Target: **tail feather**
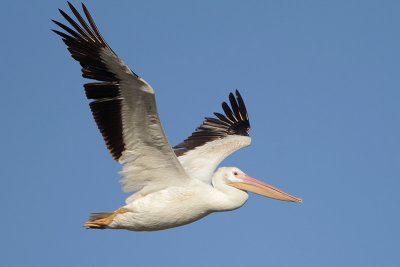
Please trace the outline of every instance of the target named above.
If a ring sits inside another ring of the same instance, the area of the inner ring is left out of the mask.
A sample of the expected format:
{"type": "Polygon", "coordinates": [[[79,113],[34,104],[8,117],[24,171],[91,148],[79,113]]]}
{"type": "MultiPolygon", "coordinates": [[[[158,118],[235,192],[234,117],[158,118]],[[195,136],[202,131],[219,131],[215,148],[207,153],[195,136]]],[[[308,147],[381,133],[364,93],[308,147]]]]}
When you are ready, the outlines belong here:
{"type": "Polygon", "coordinates": [[[112,215],[114,213],[112,212],[94,212],[96,213],[91,213],[89,217],[89,221],[94,221],[99,219],[103,219],[108,217],[112,215]]]}
{"type": "Polygon", "coordinates": [[[105,212],[91,213],[91,214],[88,221],[83,225],[88,229],[106,229],[112,223],[114,218],[119,214],[122,214],[128,211],[124,208],[121,208],[114,212],[105,212]]]}

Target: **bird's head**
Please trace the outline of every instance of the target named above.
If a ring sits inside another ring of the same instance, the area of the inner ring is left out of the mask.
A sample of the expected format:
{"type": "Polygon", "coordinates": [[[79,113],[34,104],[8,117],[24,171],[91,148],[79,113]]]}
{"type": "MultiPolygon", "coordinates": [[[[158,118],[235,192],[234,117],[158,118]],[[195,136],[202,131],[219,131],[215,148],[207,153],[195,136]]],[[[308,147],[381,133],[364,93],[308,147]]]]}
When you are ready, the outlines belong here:
{"type": "Polygon", "coordinates": [[[223,183],[230,186],[247,192],[248,191],[267,197],[279,200],[285,201],[303,203],[302,199],[293,196],[273,186],[263,182],[251,177],[242,171],[238,168],[234,167],[223,167],[218,170],[216,174],[221,179],[223,183]]]}

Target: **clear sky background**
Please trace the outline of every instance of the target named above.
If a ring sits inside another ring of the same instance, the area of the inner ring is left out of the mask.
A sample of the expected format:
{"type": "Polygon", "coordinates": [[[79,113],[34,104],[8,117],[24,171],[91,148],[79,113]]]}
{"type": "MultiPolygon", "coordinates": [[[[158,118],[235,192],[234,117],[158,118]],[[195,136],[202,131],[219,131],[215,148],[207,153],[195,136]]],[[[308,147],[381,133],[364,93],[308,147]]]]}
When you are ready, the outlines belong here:
{"type": "Polygon", "coordinates": [[[126,194],[122,193],[118,181],[119,165],[111,159],[93,120],[83,91],[80,67],[69,55],[60,38],[51,32],[51,19],[62,20],[56,8],[68,9],[65,1],[16,1],[4,0],[0,11],[1,33],[1,85],[0,252],[0,266],[322,266],[400,266],[400,193],[400,1],[90,1],[86,2],[106,40],[122,59],[137,73],[148,81],[156,91],[160,115],[171,144],[176,144],[189,135],[204,117],[221,110],[220,103],[236,88],[240,89],[247,104],[252,126],[252,147],[241,150],[222,163],[226,166],[237,166],[249,174],[305,199],[303,205],[281,202],[252,195],[246,205],[236,211],[214,214],[187,226],[154,233],[85,230],[82,226],[91,211],[113,211],[123,204],[126,194]]]}

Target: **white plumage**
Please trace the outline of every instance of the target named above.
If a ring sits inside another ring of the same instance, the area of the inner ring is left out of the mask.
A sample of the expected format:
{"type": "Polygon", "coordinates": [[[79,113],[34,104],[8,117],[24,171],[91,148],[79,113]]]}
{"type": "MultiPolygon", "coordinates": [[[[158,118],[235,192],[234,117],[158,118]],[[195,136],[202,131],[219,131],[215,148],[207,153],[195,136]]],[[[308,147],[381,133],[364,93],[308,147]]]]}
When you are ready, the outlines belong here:
{"type": "Polygon", "coordinates": [[[225,114],[215,113],[216,118],[206,118],[193,134],[180,144],[172,148],[165,135],[158,115],[153,88],[148,83],[133,72],[112,50],[101,35],[86,7],[82,4],[89,25],[74,7],[68,3],[77,20],[77,22],[60,9],[61,13],[73,28],[56,21],[53,21],[67,33],[52,30],[62,37],[73,58],[81,64],[83,77],[97,81],[84,85],[87,98],[92,100],[90,107],[99,129],[113,157],[122,164],[122,187],[124,191],[133,193],[126,201],[126,205],[113,212],[94,213],[85,225],[88,228],[109,229],[124,229],[138,231],[152,231],[165,229],[190,223],[203,217],[212,212],[232,210],[241,207],[248,198],[247,190],[269,197],[286,201],[301,202],[301,199],[292,196],[272,186],[252,178],[237,168],[233,167],[216,169],[223,159],[239,149],[249,145],[251,141],[249,136],[250,126],[247,110],[239,92],[229,95],[230,106],[223,101],[222,107],[225,114]]]}
{"type": "Polygon", "coordinates": [[[232,136],[228,136],[222,139],[211,141],[186,153],[178,158],[181,164],[191,178],[197,179],[207,183],[211,185],[211,180],[215,170],[222,161],[231,154],[239,149],[250,145],[251,141],[250,137],[246,136],[240,136],[234,135],[232,136]]]}
{"type": "Polygon", "coordinates": [[[195,179],[190,179],[185,183],[178,186],[171,186],[161,190],[152,193],[128,203],[125,207],[129,212],[123,214],[117,215],[113,221],[109,226],[111,228],[120,228],[138,231],[147,231],[160,230],[187,224],[202,218],[212,212],[232,210],[238,208],[244,204],[248,197],[247,193],[226,184],[229,178],[224,175],[240,170],[236,168],[221,168],[216,174],[213,179],[213,186],[195,179]]]}

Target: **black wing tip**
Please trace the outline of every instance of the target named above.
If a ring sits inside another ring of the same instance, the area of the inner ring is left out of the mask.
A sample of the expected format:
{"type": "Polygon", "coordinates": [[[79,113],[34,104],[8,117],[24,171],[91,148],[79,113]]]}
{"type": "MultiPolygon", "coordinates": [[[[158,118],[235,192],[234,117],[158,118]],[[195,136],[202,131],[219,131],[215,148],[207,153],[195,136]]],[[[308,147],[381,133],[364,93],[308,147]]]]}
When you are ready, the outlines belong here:
{"type": "Polygon", "coordinates": [[[74,7],[76,6],[72,5],[68,0],[67,2],[70,9],[74,14],[76,17],[78,13],[79,17],[80,16],[79,11],[74,7]]]}
{"type": "Polygon", "coordinates": [[[56,20],[51,20],[62,29],[51,30],[61,37],[67,46],[72,57],[80,63],[82,67],[82,76],[89,79],[96,80],[97,82],[85,84],[85,91],[87,98],[92,100],[89,105],[97,125],[102,135],[108,149],[114,159],[118,160],[121,156],[125,148],[122,130],[121,106],[119,82],[114,73],[110,71],[105,63],[101,59],[100,54],[103,48],[109,48],[102,37],[86,8],[84,8],[84,13],[91,26],[88,25],[84,18],[70,2],[67,2],[72,12],[69,16],[63,9],[58,9],[64,20],[62,20],[66,25],[56,20]]]}
{"type": "MultiPolygon", "coordinates": [[[[231,106],[229,107],[229,105],[224,102],[226,106],[230,109],[227,111],[231,112],[235,119],[235,120],[231,126],[233,131],[232,130],[232,134],[240,135],[249,136],[250,132],[250,125],[249,118],[245,104],[241,95],[238,89],[235,90],[235,95],[231,92],[229,95],[231,106]]],[[[227,116],[230,114],[224,114],[227,116]]]]}
{"type": "Polygon", "coordinates": [[[235,91],[236,96],[231,92],[229,95],[231,106],[225,101],[222,102],[222,109],[224,110],[224,114],[216,112],[213,113],[216,118],[212,118],[206,117],[202,124],[185,140],[181,143],[173,147],[177,157],[184,155],[188,152],[209,142],[220,139],[230,135],[249,136],[250,134],[250,125],[247,112],[244,106],[243,100],[238,90],[235,91]]]}
{"type": "Polygon", "coordinates": [[[236,88],[235,93],[237,99],[241,98],[242,100],[242,97],[238,89],[237,90],[236,88]]]}
{"type": "MultiPolygon", "coordinates": [[[[77,10],[73,4],[69,1],[67,1],[67,3],[69,7],[73,12],[76,11],[77,11],[77,10]]],[[[83,2],[80,3],[84,6],[83,2]]]]}
{"type": "MultiPolygon", "coordinates": [[[[223,114],[216,112],[213,113],[217,118],[219,120],[223,123],[230,123],[230,126],[233,127],[240,123],[244,127],[248,128],[246,132],[249,132],[250,128],[250,124],[248,114],[242,97],[238,89],[235,90],[235,96],[231,91],[229,94],[230,105],[224,100],[221,105],[223,109],[225,114],[223,114]]],[[[240,135],[243,135],[243,131],[240,131],[240,135]]],[[[209,118],[206,118],[206,122],[207,120],[209,118]]],[[[245,135],[249,135],[248,133],[245,135]]]]}
{"type": "MultiPolygon", "coordinates": [[[[232,111],[235,115],[236,113],[236,108],[240,110],[237,111],[244,114],[239,114],[245,119],[238,118],[234,118],[238,120],[238,121],[247,120],[246,114],[248,116],[246,108],[242,97],[238,89],[236,89],[235,92],[235,94],[231,92],[229,94],[230,105],[225,101],[222,102],[221,106],[223,107],[224,111],[227,110],[228,110],[229,113],[232,111]]],[[[230,115],[228,114],[226,114],[224,115],[230,115]]]]}
{"type": "Polygon", "coordinates": [[[61,40],[65,40],[69,38],[70,38],[70,36],[60,31],[53,29],[51,29],[51,31],[58,35],[63,39],[61,40]]]}
{"type": "Polygon", "coordinates": [[[81,5],[83,9],[88,11],[88,9],[84,3],[82,2],[81,1],[81,5]]]}
{"type": "MultiPolygon", "coordinates": [[[[75,14],[76,12],[79,13],[79,11],[77,9],[71,2],[67,1],[67,3],[71,11],[75,14]]],[[[67,13],[60,8],[58,8],[58,10],[63,17],[68,16],[66,17],[70,17],[67,13]]],[[[88,10],[84,3],[82,1],[81,4],[84,11],[88,11],[88,10]]]]}
{"type": "Polygon", "coordinates": [[[65,12],[60,8],[58,8],[59,13],[65,18],[66,16],[69,17],[67,13],[65,12]]]}

